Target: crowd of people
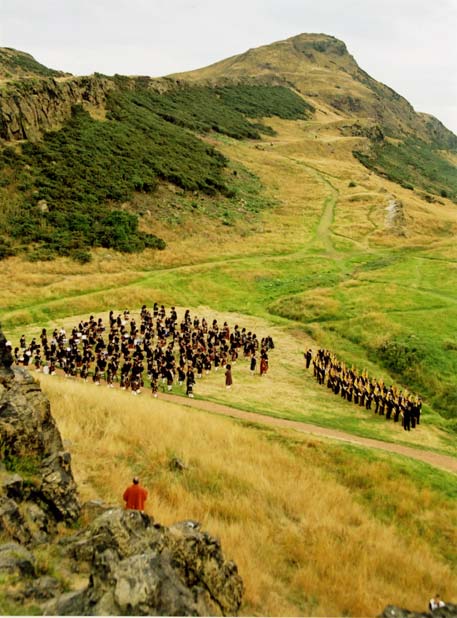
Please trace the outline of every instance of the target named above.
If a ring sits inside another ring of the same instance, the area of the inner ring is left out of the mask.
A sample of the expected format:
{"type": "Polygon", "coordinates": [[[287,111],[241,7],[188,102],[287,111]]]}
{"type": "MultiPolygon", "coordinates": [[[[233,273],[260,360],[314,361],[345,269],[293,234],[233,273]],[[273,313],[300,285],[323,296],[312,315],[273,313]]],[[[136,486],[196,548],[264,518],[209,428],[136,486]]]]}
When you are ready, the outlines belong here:
{"type": "Polygon", "coordinates": [[[232,330],[225,321],[221,327],[216,318],[210,323],[204,318],[192,317],[188,308],[180,321],[175,306],[168,311],[155,302],[151,311],[144,304],[137,320],[127,309],[117,315],[111,310],[106,325],[102,317],[95,318],[92,314],[87,321],[81,321],[67,333],[65,328],[55,329],[49,333],[43,328],[39,337],[27,342],[24,334],[14,352],[15,364],[34,367],[38,370],[54,376],[59,369],[68,377],[90,380],[98,386],[103,383],[112,388],[116,382],[123,389],[138,395],[148,380],[153,394],[156,398],[160,382],[167,391],[171,391],[176,382],[181,386],[185,385],[187,396],[193,397],[194,386],[197,380],[212,371],[225,370],[225,384],[228,389],[233,384],[232,369],[240,355],[249,360],[251,373],[255,373],[258,365],[260,375],[265,375],[269,366],[269,351],[275,347],[270,335],[259,340],[255,333],[235,325],[232,330]]]}
{"type": "Polygon", "coordinates": [[[422,401],[420,397],[401,390],[394,385],[387,387],[382,379],[370,378],[366,370],[360,373],[353,367],[350,369],[329,350],[319,349],[315,354],[309,349],[304,353],[307,370],[312,365],[314,375],[318,383],[325,386],[349,402],[369,410],[373,409],[374,413],[397,422],[401,421],[404,430],[408,431],[420,424],[422,401]]]}
{"type": "MultiPolygon", "coordinates": [[[[233,382],[233,368],[240,356],[248,361],[251,373],[267,374],[269,366],[269,353],[275,346],[270,335],[259,340],[256,334],[236,325],[231,329],[226,321],[220,326],[216,318],[209,322],[204,318],[192,317],[188,308],[180,320],[174,306],[168,309],[155,303],[150,311],[144,304],[136,317],[127,309],[116,315],[112,309],[106,321],[101,317],[90,316],[88,320],[82,320],[68,332],[62,327],[49,332],[43,328],[39,337],[27,342],[24,334],[13,352],[15,363],[52,375],[59,371],[69,378],[79,378],[113,388],[116,383],[123,389],[137,396],[148,383],[156,398],[161,384],[163,391],[171,392],[176,384],[185,389],[186,396],[193,397],[196,381],[214,370],[224,372],[226,389],[231,389],[233,382]]],[[[315,353],[310,348],[304,353],[307,369],[311,367],[317,381],[350,402],[401,424],[407,432],[420,423],[422,399],[392,385],[388,388],[382,380],[369,377],[366,370],[359,373],[354,367],[350,369],[329,350],[320,349],[315,353]]]]}

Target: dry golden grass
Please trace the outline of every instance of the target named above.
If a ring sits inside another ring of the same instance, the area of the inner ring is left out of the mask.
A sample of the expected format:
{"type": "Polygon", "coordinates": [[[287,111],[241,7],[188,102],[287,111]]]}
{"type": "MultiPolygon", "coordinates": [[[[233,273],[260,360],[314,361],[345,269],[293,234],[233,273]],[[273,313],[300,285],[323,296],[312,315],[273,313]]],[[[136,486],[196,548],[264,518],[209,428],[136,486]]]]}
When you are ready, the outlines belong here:
{"type": "MultiPolygon", "coordinates": [[[[381,522],[359,498],[357,487],[350,488],[338,480],[338,473],[347,470],[347,462],[338,460],[338,448],[285,431],[266,432],[241,426],[233,421],[186,409],[178,405],[105,388],[89,388],[80,383],[42,376],[41,383],[51,400],[52,409],[73,459],[73,468],[82,500],[101,498],[110,503],[121,504],[121,493],[134,474],[139,474],[150,492],[147,511],[165,525],[187,518],[199,519],[205,529],[221,539],[225,556],[236,561],[246,587],[242,614],[247,615],[376,615],[390,602],[418,610],[423,609],[428,597],[438,588],[447,599],[457,595],[456,574],[427,539],[423,540],[414,529],[381,522]],[[174,473],[168,465],[174,455],[183,460],[189,469],[174,473]],[[331,458],[331,468],[323,462],[331,458]]],[[[398,496],[399,515],[419,512],[430,527],[442,528],[444,513],[450,522],[457,519],[457,506],[442,502],[437,511],[432,493],[421,491],[405,479],[388,480],[389,464],[372,465],[356,457],[357,465],[366,464],[367,478],[380,489],[384,484],[392,502],[398,496]]],[[[448,532],[450,543],[457,542],[455,529],[448,532]]]]}

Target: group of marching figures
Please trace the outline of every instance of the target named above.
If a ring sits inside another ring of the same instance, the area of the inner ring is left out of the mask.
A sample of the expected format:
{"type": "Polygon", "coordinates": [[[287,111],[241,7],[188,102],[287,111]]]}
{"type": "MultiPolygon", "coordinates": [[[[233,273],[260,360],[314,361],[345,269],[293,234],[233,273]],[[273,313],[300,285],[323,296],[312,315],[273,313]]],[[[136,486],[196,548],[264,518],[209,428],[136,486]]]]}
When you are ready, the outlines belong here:
{"type": "Polygon", "coordinates": [[[348,369],[331,351],[320,349],[314,354],[309,348],[305,354],[306,368],[313,367],[313,373],[319,384],[327,386],[335,395],[339,395],[346,400],[369,410],[374,409],[374,413],[383,416],[388,420],[393,419],[394,423],[401,421],[404,430],[408,431],[420,423],[422,404],[421,398],[400,390],[394,385],[387,387],[382,380],[370,378],[365,370],[360,375],[354,368],[348,369]]]}
{"type": "Polygon", "coordinates": [[[91,315],[88,320],[82,321],[68,333],[64,328],[56,329],[49,333],[43,327],[39,343],[35,337],[29,344],[23,335],[18,346],[14,350],[14,357],[17,364],[35,366],[36,370],[52,375],[59,369],[63,371],[66,377],[78,377],[111,387],[116,383],[125,390],[131,389],[132,394],[139,394],[147,375],[153,395],[157,396],[160,381],[169,392],[176,382],[186,387],[186,394],[192,398],[196,379],[219,369],[225,371],[226,385],[230,386],[232,382],[232,368],[240,354],[249,361],[250,373],[266,374],[269,365],[268,352],[275,347],[272,338],[268,336],[259,340],[254,332],[249,331],[236,325],[231,329],[225,321],[221,326],[216,319],[209,322],[204,318],[192,317],[188,309],[180,321],[175,306],[168,311],[155,302],[151,311],[143,304],[138,321],[126,310],[117,315],[110,311],[107,324],[101,317],[97,318],[91,315]]]}

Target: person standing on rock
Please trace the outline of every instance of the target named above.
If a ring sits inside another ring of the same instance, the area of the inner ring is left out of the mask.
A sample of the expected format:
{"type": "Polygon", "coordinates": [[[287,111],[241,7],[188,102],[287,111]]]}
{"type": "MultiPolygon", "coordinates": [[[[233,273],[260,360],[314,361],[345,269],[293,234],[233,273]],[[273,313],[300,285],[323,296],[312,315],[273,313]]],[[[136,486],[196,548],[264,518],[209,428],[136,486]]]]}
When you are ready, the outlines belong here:
{"type": "Polygon", "coordinates": [[[144,503],[147,501],[148,493],[146,489],[140,485],[138,477],[134,477],[132,484],[125,490],[123,495],[123,499],[126,503],[125,508],[128,509],[135,510],[144,511],[144,503]]]}

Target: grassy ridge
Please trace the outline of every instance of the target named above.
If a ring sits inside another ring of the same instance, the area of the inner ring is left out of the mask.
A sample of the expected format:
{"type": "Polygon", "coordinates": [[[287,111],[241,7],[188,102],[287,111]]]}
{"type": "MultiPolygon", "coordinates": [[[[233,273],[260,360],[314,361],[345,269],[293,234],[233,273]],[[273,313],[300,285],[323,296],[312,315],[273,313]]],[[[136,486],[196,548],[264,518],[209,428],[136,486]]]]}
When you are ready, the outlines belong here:
{"type": "Polygon", "coordinates": [[[51,69],[38,62],[29,54],[9,48],[0,48],[0,74],[8,78],[26,75],[32,75],[40,77],[57,77],[63,75],[63,72],[51,69]]]}

